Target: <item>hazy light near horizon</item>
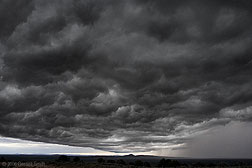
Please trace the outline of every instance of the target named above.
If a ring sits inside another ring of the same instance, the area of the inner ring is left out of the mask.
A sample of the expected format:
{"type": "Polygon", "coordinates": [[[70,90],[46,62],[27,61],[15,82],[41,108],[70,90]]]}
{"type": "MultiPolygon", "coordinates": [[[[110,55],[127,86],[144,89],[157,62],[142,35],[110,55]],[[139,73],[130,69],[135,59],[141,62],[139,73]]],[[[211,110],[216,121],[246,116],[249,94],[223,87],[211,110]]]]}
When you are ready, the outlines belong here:
{"type": "MultiPolygon", "coordinates": [[[[117,153],[99,150],[88,147],[79,147],[64,145],[55,144],[39,142],[36,142],[24,140],[13,138],[4,137],[0,137],[0,154],[50,154],[48,155],[55,154],[78,155],[123,155],[132,154],[130,153],[117,153]]],[[[133,154],[140,155],[146,155],[153,154],[150,152],[144,152],[142,153],[135,153],[133,154]]]]}

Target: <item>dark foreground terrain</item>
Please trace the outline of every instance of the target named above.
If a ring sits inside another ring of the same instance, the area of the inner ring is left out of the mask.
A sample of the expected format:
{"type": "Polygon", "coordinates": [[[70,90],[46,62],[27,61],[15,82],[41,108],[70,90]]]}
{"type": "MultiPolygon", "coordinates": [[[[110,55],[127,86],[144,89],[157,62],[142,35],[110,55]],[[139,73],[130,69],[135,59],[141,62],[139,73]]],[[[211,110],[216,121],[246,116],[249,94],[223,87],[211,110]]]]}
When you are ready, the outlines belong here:
{"type": "Polygon", "coordinates": [[[62,168],[122,168],[153,167],[164,167],[191,168],[195,167],[199,168],[203,167],[208,168],[223,168],[227,167],[238,168],[252,168],[252,159],[200,159],[178,158],[163,157],[142,155],[138,156],[131,155],[121,156],[77,156],[55,155],[0,155],[0,168],[62,168]]]}

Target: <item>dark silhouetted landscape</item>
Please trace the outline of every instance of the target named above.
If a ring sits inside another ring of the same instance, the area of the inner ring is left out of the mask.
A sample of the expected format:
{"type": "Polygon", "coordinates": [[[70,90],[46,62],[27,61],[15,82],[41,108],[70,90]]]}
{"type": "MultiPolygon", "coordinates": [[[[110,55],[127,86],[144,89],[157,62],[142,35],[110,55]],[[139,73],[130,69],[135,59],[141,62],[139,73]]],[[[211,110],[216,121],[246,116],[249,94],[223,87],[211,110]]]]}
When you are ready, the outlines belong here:
{"type": "Polygon", "coordinates": [[[40,167],[51,168],[55,167],[68,168],[91,168],[95,167],[108,168],[131,167],[129,168],[146,167],[157,167],[188,168],[225,168],[229,167],[238,168],[248,168],[252,167],[252,159],[204,159],[182,158],[174,158],[154,156],[141,155],[137,156],[130,154],[131,155],[119,156],[87,156],[75,155],[77,156],[69,155],[8,155],[1,155],[0,163],[1,163],[0,168],[9,167],[40,167]]]}

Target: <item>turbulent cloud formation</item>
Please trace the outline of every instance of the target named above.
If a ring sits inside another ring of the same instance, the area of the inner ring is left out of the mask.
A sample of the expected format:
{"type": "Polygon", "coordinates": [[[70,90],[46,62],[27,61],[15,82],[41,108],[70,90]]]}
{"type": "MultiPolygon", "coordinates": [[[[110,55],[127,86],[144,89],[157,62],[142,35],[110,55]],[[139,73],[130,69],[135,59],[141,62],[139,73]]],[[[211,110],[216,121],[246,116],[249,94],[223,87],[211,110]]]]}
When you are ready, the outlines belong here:
{"type": "Polygon", "coordinates": [[[248,122],[252,121],[252,64],[251,60],[252,48],[252,3],[248,0],[184,0],[180,1],[162,0],[124,0],[120,1],[112,0],[105,1],[99,0],[59,0],[51,1],[25,0],[21,1],[9,0],[1,0],[0,5],[0,51],[0,71],[1,75],[0,90],[0,135],[28,140],[95,148],[108,151],[121,152],[136,152],[153,151],[166,147],[176,147],[185,143],[195,136],[216,126],[226,124],[232,121],[239,121],[248,122]]]}

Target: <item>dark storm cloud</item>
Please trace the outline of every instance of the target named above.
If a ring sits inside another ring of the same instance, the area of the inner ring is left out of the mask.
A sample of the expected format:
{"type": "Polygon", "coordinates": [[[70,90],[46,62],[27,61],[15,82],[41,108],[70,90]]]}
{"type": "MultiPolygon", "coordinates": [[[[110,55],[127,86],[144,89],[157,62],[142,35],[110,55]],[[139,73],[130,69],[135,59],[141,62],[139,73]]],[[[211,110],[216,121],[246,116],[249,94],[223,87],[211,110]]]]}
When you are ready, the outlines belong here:
{"type": "Polygon", "coordinates": [[[89,147],[120,152],[143,151],[158,150],[164,146],[177,147],[204,131],[216,126],[239,120],[251,122],[252,91],[251,86],[251,70],[252,66],[251,57],[251,38],[252,34],[251,5],[249,1],[148,1],[84,1],[27,1],[22,2],[2,1],[1,18],[3,25],[0,29],[1,40],[0,71],[1,75],[0,90],[0,135],[5,136],[30,140],[89,147]]]}
{"type": "Polygon", "coordinates": [[[25,21],[28,16],[32,11],[32,2],[31,0],[27,0],[16,2],[13,0],[7,1],[9,0],[4,0],[0,2],[0,9],[1,15],[0,20],[1,24],[0,29],[0,37],[4,39],[7,37],[14,31],[15,27],[25,21]]]}

